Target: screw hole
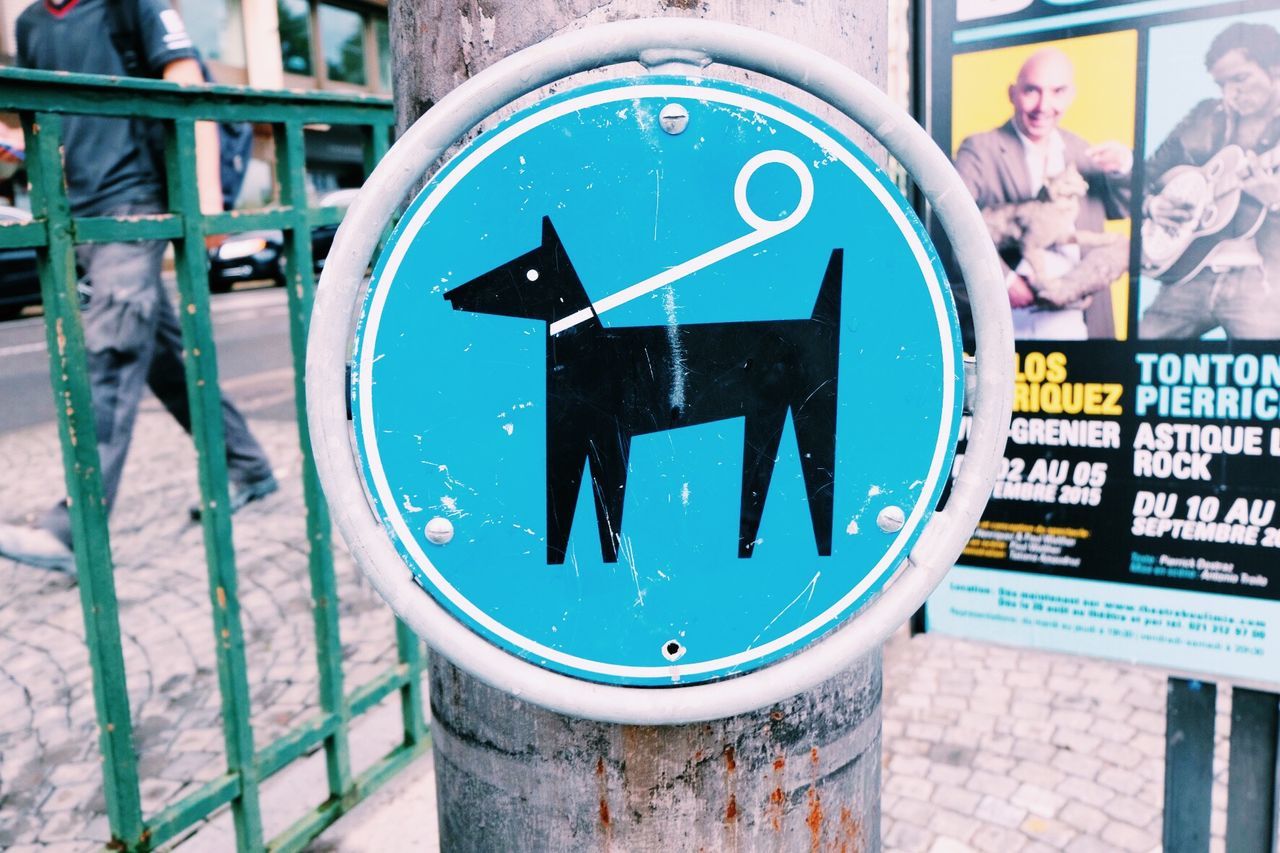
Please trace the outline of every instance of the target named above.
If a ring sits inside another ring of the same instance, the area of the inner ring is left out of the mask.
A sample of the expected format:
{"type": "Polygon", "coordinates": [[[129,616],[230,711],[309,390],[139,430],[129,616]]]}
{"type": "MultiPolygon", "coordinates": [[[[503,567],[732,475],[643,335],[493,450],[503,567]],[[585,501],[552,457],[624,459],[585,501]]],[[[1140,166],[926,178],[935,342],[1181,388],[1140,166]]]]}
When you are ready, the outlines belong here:
{"type": "Polygon", "coordinates": [[[685,654],[686,650],[681,643],[675,640],[670,640],[662,646],[662,655],[668,660],[673,662],[681,658],[685,654]]]}

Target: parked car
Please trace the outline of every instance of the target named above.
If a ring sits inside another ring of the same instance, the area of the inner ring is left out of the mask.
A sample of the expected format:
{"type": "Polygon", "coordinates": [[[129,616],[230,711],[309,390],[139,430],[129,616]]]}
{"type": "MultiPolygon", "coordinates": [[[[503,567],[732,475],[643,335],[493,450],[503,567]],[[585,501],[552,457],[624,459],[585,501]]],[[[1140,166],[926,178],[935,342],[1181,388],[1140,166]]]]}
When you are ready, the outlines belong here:
{"type": "MultiPolygon", "coordinates": [[[[327,256],[331,248],[338,225],[336,224],[318,226],[313,231],[312,235],[313,257],[317,274],[323,270],[327,256]]],[[[340,208],[344,214],[354,201],[360,189],[348,188],[330,192],[319,201],[322,206],[330,206],[340,208]]]]}
{"type": "MultiPolygon", "coordinates": [[[[227,292],[238,282],[261,280],[270,280],[281,286],[285,283],[284,240],[282,231],[274,229],[245,232],[231,236],[220,246],[209,253],[210,268],[209,279],[211,292],[227,292]]],[[[322,225],[312,229],[311,240],[314,273],[320,274],[337,229],[337,225],[322,225]]],[[[343,189],[329,193],[320,199],[319,205],[341,208],[345,213],[359,190],[343,189]]]]}
{"type": "MultiPolygon", "coordinates": [[[[36,265],[36,251],[32,248],[0,248],[0,320],[15,317],[26,307],[41,304],[41,294],[36,265]]],[[[15,207],[0,205],[0,228],[7,223],[29,222],[32,217],[27,211],[15,207]]]]}

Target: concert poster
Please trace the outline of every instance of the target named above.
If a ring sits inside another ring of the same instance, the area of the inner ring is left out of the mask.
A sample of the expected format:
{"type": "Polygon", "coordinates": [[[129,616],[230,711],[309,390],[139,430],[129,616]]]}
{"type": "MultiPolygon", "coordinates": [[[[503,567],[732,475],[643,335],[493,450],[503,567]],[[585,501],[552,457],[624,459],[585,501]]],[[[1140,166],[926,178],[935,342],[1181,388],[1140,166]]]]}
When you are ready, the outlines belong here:
{"type": "MultiPolygon", "coordinates": [[[[1158,667],[1171,673],[1277,689],[1280,674],[1280,2],[945,0],[928,4],[918,24],[918,102],[922,119],[973,195],[1003,264],[1016,339],[1014,406],[1009,441],[991,502],[962,557],[926,605],[925,626],[930,631],[1158,667]]],[[[960,277],[936,220],[931,230],[954,280],[960,277]]],[[[963,327],[968,305],[957,291],[963,327]]]]}

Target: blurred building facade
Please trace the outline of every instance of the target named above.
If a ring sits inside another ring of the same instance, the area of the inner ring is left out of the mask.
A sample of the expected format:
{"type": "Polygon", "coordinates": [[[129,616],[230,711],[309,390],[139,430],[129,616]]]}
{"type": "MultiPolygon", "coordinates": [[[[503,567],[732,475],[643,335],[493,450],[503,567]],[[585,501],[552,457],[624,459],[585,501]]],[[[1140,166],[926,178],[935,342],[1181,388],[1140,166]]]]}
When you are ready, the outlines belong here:
{"type": "MultiPolygon", "coordinates": [[[[179,12],[217,82],[266,89],[297,89],[390,94],[392,77],[386,0],[169,0],[179,12]]],[[[317,126],[307,131],[308,184],[317,198],[337,189],[359,186],[363,179],[363,139],[350,128],[317,126]]],[[[275,192],[272,139],[269,128],[261,127],[238,207],[257,207],[270,202],[275,192]]],[[[15,21],[32,0],[0,0],[0,65],[13,64],[16,52],[15,21]]]]}
{"type": "MultiPolygon", "coordinates": [[[[390,95],[392,78],[387,0],[168,0],[181,13],[191,35],[217,82],[266,89],[315,89],[390,95]]],[[[355,131],[339,127],[314,127],[307,132],[308,182],[317,199],[335,190],[360,186],[364,176],[363,141],[355,131]]],[[[889,0],[889,26],[888,93],[905,109],[910,109],[910,34],[911,0],[889,0]]],[[[274,153],[269,128],[259,128],[258,142],[238,207],[251,208],[269,203],[274,195],[274,153]]],[[[33,0],[0,0],[0,65],[13,63],[16,51],[14,25],[18,16],[33,0]]],[[[0,121],[16,124],[16,117],[0,117],[0,121]]]]}

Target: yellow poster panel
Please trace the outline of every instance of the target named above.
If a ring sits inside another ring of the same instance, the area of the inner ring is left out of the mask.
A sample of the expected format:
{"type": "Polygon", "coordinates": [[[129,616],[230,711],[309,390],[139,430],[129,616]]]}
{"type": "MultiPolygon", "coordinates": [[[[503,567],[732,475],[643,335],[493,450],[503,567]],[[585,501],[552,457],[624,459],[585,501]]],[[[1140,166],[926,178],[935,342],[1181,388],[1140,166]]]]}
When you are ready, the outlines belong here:
{"type": "MultiPolygon", "coordinates": [[[[1008,91],[1024,62],[1037,51],[1051,45],[1065,53],[1073,64],[1076,96],[1059,125],[1092,143],[1114,140],[1134,149],[1137,64],[1137,31],[1125,31],[1057,40],[957,55],[952,59],[952,155],[967,136],[1002,126],[1013,117],[1008,91]]],[[[1111,287],[1117,340],[1127,339],[1129,283],[1127,274],[1111,287]]],[[[1108,222],[1107,231],[1128,233],[1129,221],[1108,222]]]]}

